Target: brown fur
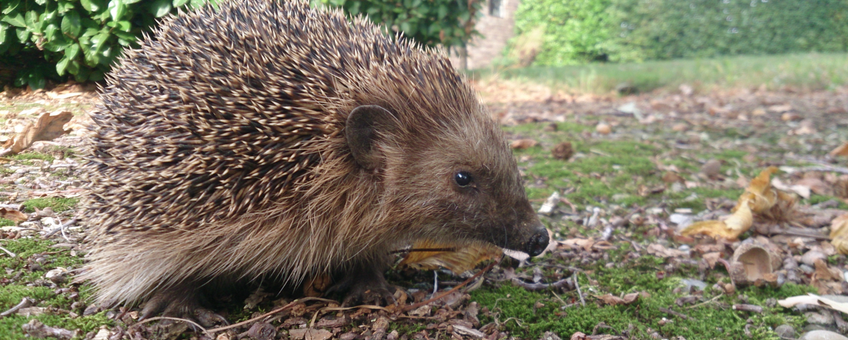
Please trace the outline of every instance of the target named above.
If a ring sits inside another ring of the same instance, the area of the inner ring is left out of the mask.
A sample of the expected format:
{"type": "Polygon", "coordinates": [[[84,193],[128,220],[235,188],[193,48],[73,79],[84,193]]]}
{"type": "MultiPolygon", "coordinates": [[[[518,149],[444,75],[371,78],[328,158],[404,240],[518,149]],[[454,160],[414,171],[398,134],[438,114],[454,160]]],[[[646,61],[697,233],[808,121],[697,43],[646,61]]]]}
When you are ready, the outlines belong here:
{"type": "Polygon", "coordinates": [[[93,136],[85,172],[89,174],[90,192],[84,202],[92,246],[89,269],[82,277],[95,283],[100,301],[137,304],[165,291],[189,289],[214,281],[236,282],[271,278],[292,286],[316,275],[382,263],[388,252],[422,238],[458,242],[488,242],[522,251],[540,225],[526,199],[515,162],[500,130],[480,105],[474,93],[439,52],[421,48],[404,39],[386,38],[377,27],[360,18],[348,23],[340,12],[310,9],[305,1],[252,1],[221,3],[219,11],[209,8],[165,19],[156,32],[142,41],[141,48],[127,51],[107,80],[102,103],[93,114],[93,136]],[[361,105],[378,105],[390,111],[394,120],[392,130],[378,131],[374,150],[382,161],[380,168],[366,170],[354,160],[343,130],[350,111],[361,105]],[[474,189],[458,188],[452,178],[457,170],[474,173],[474,189]]]}

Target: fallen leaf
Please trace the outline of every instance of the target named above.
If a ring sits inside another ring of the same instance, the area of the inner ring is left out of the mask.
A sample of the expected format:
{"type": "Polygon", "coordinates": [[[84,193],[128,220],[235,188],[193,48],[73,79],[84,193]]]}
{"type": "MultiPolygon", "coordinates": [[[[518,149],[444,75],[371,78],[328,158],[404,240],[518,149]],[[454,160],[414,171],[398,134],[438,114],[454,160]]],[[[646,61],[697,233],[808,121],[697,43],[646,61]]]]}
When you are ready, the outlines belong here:
{"type": "Polygon", "coordinates": [[[831,225],[831,231],[829,236],[831,240],[832,245],[842,254],[848,254],[848,213],[839,216],[832,220],[831,225]]]}
{"type": "Polygon", "coordinates": [[[841,145],[833,150],[828,154],[829,156],[834,157],[839,156],[848,157],[848,142],[845,142],[845,143],[841,145]]]}
{"type": "Polygon", "coordinates": [[[603,296],[593,295],[597,298],[601,300],[608,305],[626,305],[631,304],[637,300],[643,293],[630,293],[625,295],[621,298],[609,294],[601,295],[603,296]]]}
{"type": "Polygon", "coordinates": [[[22,222],[27,220],[28,216],[24,213],[17,210],[8,209],[4,208],[0,208],[0,218],[4,218],[10,220],[14,222],[22,222]]]}
{"type": "Polygon", "coordinates": [[[415,242],[412,247],[412,251],[403,259],[400,265],[405,265],[411,268],[419,270],[432,270],[442,267],[452,271],[453,273],[460,274],[472,269],[479,263],[483,261],[499,257],[503,252],[499,247],[489,244],[476,244],[460,246],[455,244],[443,244],[428,240],[424,240],[415,242]],[[440,249],[435,251],[413,251],[417,249],[440,249]]]}
{"type": "Polygon", "coordinates": [[[291,339],[298,340],[302,339],[305,340],[326,340],[332,338],[332,333],[324,329],[317,329],[307,328],[305,329],[293,329],[289,330],[289,335],[291,339]]]}
{"type": "Polygon", "coordinates": [[[654,255],[660,257],[666,258],[679,257],[688,257],[690,252],[676,249],[671,249],[667,248],[660,244],[652,243],[647,248],[647,254],[654,255]]]}
{"type": "Polygon", "coordinates": [[[810,293],[808,295],[796,296],[790,297],[786,299],[778,300],[778,303],[785,308],[791,308],[799,304],[804,304],[817,305],[839,311],[843,313],[848,313],[848,303],[838,302],[826,296],[820,296],[810,293]]]}
{"type": "Polygon", "coordinates": [[[753,222],[753,215],[746,200],[738,210],[725,221],[721,221],[713,220],[697,222],[690,225],[680,232],[682,235],[687,236],[702,234],[714,237],[721,237],[730,240],[736,240],[739,236],[750,228],[753,222]]]}
{"type": "Polygon", "coordinates": [[[781,113],[786,112],[792,110],[792,106],[788,104],[783,104],[781,105],[773,105],[768,107],[767,110],[770,112],[777,113],[781,113]]]}
{"type": "Polygon", "coordinates": [[[533,147],[539,144],[536,140],[528,139],[519,139],[521,140],[516,140],[511,143],[511,148],[516,149],[525,149],[533,147]]]}
{"type": "Polygon", "coordinates": [[[38,118],[35,124],[30,123],[25,126],[23,130],[3,145],[7,150],[3,151],[2,154],[16,154],[31,146],[35,141],[46,141],[54,139],[68,132],[62,127],[73,118],[73,114],[67,110],[61,109],[50,113],[44,112],[38,118]]]}

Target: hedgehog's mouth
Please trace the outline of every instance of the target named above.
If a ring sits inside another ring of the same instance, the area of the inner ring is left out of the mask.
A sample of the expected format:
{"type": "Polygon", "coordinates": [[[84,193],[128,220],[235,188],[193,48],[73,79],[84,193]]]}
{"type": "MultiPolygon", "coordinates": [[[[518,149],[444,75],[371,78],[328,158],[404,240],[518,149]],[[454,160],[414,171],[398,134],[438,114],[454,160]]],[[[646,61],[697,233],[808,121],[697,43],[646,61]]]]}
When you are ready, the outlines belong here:
{"type": "Polygon", "coordinates": [[[492,243],[502,248],[507,250],[525,253],[531,257],[540,255],[548,246],[550,237],[547,229],[538,220],[530,225],[523,225],[513,229],[512,233],[507,232],[499,237],[495,236],[493,237],[492,243]]]}

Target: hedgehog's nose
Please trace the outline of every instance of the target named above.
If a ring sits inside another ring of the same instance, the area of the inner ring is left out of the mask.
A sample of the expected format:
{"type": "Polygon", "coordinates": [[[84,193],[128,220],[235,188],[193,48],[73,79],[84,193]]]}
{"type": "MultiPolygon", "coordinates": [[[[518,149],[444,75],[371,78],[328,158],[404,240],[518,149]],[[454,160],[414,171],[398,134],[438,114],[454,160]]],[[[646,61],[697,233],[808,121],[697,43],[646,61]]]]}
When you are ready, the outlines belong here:
{"type": "Polygon", "coordinates": [[[549,235],[547,230],[544,226],[540,225],[535,229],[533,234],[530,238],[526,245],[525,252],[532,257],[536,256],[542,253],[547,247],[549,243],[549,235]]]}

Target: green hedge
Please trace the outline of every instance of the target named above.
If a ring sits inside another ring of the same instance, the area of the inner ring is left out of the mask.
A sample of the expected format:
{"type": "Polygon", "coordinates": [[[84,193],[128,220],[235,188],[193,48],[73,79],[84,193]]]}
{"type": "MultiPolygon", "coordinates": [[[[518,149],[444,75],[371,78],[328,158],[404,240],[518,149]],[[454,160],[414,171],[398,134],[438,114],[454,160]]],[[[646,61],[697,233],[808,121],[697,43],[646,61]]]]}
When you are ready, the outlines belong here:
{"type": "MultiPolygon", "coordinates": [[[[208,0],[0,0],[0,86],[10,83],[15,86],[29,86],[42,89],[48,80],[63,81],[71,77],[79,82],[101,80],[124,47],[137,46],[136,39],[156,24],[156,19],[175,12],[179,8],[190,9],[202,6],[208,0]]],[[[473,33],[469,20],[480,6],[480,1],[432,0],[404,0],[392,2],[341,0],[316,0],[312,2],[342,7],[351,14],[367,14],[372,20],[383,23],[395,30],[405,31],[406,35],[424,44],[432,46],[440,43],[448,47],[459,45],[473,33]]]]}
{"type": "Polygon", "coordinates": [[[594,61],[629,61],[683,58],[702,58],[726,55],[786,53],[815,51],[822,52],[848,52],[848,0],[606,0],[524,0],[516,14],[516,25],[519,35],[541,25],[545,27],[544,44],[534,63],[542,65],[557,65],[576,64],[594,61]]]}

